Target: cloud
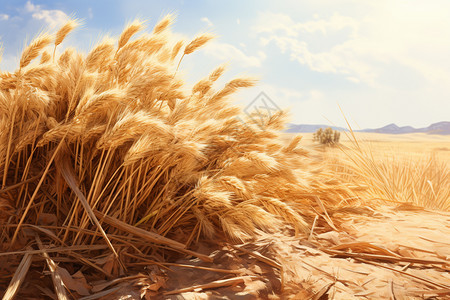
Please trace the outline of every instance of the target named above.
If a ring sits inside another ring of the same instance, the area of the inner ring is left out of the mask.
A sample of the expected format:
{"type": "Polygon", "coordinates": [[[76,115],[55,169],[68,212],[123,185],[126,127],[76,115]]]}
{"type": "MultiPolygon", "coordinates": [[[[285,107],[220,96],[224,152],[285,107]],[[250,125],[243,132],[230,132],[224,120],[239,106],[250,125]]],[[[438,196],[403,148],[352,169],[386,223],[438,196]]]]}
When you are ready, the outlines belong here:
{"type": "Polygon", "coordinates": [[[261,44],[265,46],[273,42],[280,49],[282,53],[288,53],[291,60],[296,61],[314,71],[324,73],[340,74],[345,76],[349,80],[353,82],[358,82],[363,81],[367,83],[374,83],[376,75],[375,71],[366,59],[368,53],[372,60],[377,54],[363,43],[363,39],[358,36],[359,22],[354,19],[336,14],[327,19],[316,19],[311,21],[301,22],[294,22],[288,15],[271,13],[264,13],[260,15],[260,21],[257,26],[253,26],[253,31],[258,34],[261,44]],[[338,42],[327,47],[325,47],[321,41],[325,37],[331,39],[336,38],[332,35],[344,36],[342,42],[338,42]],[[317,46],[318,50],[312,50],[314,42],[317,46]],[[341,33],[344,30],[348,30],[346,34],[341,33]]]}
{"type": "Polygon", "coordinates": [[[54,29],[59,27],[66,23],[69,18],[69,16],[60,10],[48,10],[42,9],[41,5],[35,5],[29,1],[25,4],[25,11],[31,14],[33,19],[40,20],[44,21],[50,28],[50,29],[54,29]]]}
{"type": "Polygon", "coordinates": [[[203,17],[202,19],[201,17],[201,21],[205,23],[207,23],[205,24],[209,27],[213,27],[214,26],[212,22],[206,17],[203,17]]]}
{"type": "Polygon", "coordinates": [[[0,33],[2,45],[4,48],[3,58],[0,62],[0,69],[9,71],[13,71],[17,67],[19,59],[17,55],[18,50],[23,49],[25,36],[26,36],[28,41],[43,30],[49,30],[54,32],[55,30],[60,28],[70,18],[67,14],[60,10],[51,9],[51,10],[44,9],[41,5],[35,5],[32,1],[27,1],[25,5],[17,8],[8,15],[0,14],[0,22],[2,22],[0,28],[0,33]]]}
{"type": "Polygon", "coordinates": [[[319,17],[316,13],[315,20],[303,22],[294,22],[291,17],[285,14],[266,12],[259,14],[259,21],[258,25],[253,27],[253,30],[257,33],[275,33],[280,31],[288,36],[298,37],[300,33],[314,33],[319,32],[325,35],[328,33],[342,30],[349,27],[353,33],[357,31],[359,24],[355,19],[335,13],[328,19],[318,19],[319,17]]]}
{"type": "Polygon", "coordinates": [[[230,44],[214,41],[205,46],[204,51],[206,55],[217,59],[221,61],[230,61],[243,67],[261,67],[262,63],[266,58],[265,52],[259,51],[256,56],[248,55],[236,47],[230,44]]]}
{"type": "MultiPolygon", "coordinates": [[[[434,82],[436,84],[450,84],[450,64],[441,63],[447,61],[447,57],[450,50],[450,43],[441,37],[450,35],[450,27],[441,25],[445,23],[445,14],[420,14],[419,10],[410,8],[402,5],[392,12],[385,9],[381,5],[372,9],[370,15],[361,15],[343,16],[337,13],[323,19],[318,15],[300,22],[292,19],[289,15],[269,12],[260,13],[256,24],[251,28],[263,46],[274,45],[292,60],[316,72],[339,75],[351,82],[356,84],[361,83],[376,87],[388,84],[382,80],[385,75],[390,73],[393,65],[398,66],[397,70],[402,70],[395,75],[408,77],[412,75],[419,80],[434,82]]],[[[390,86],[395,88],[393,82],[390,86]]]]}
{"type": "MultiPolygon", "coordinates": [[[[286,5],[275,13],[270,10],[259,13],[251,28],[250,36],[256,38],[269,58],[266,65],[276,61],[278,66],[271,65],[271,74],[286,72],[292,78],[306,78],[305,83],[296,85],[294,80],[284,82],[280,80],[275,82],[283,87],[298,88],[302,95],[292,107],[295,123],[323,123],[324,116],[341,127],[343,118],[337,104],[341,106],[346,116],[357,121],[363,128],[378,127],[394,122],[400,125],[427,126],[431,123],[448,119],[450,87],[450,61],[447,56],[450,51],[450,27],[448,23],[450,2],[439,0],[432,2],[413,0],[408,2],[400,1],[391,1],[388,6],[382,1],[359,1],[347,0],[339,4],[326,1],[318,1],[313,4],[305,4],[301,12],[294,10],[299,7],[286,5]],[[314,97],[313,89],[322,91],[322,97],[314,97]]],[[[275,99],[284,99],[283,95],[277,95],[275,99]]]]}
{"type": "Polygon", "coordinates": [[[88,10],[88,17],[89,19],[93,19],[94,15],[93,17],[93,11],[91,7],[89,7],[88,10]]]}
{"type": "Polygon", "coordinates": [[[262,40],[264,45],[273,41],[283,53],[288,52],[291,60],[296,61],[314,71],[323,73],[340,74],[352,82],[361,81],[371,84],[375,84],[377,77],[377,68],[375,64],[379,56],[373,51],[369,49],[359,47],[358,41],[350,40],[338,45],[333,46],[330,50],[326,51],[314,52],[307,43],[296,38],[279,36],[271,36],[270,38],[262,40]]]}
{"type": "Polygon", "coordinates": [[[3,71],[12,71],[16,69],[18,64],[19,58],[17,55],[3,54],[5,55],[0,56],[0,70],[3,71]]]}

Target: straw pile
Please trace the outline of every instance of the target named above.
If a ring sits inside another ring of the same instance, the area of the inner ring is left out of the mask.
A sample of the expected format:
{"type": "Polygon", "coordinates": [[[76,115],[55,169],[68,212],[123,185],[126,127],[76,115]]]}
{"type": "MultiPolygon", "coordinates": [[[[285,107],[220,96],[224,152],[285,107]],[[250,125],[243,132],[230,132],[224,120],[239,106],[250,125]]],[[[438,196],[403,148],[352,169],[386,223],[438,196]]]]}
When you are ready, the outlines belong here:
{"type": "Polygon", "coordinates": [[[350,198],[350,191],[327,174],[312,170],[313,159],[299,146],[300,136],[285,145],[277,138],[284,125],[285,112],[280,112],[267,118],[267,123],[262,128],[230,103],[230,95],[242,88],[254,86],[255,80],[247,78],[237,78],[217,89],[212,87],[225,70],[220,66],[190,89],[186,88],[177,71],[183,57],[197,50],[213,37],[208,34],[201,35],[188,42],[169,40],[172,16],[167,16],[156,25],[151,34],[135,35],[144,28],[144,23],[136,21],[128,25],[117,40],[106,38],[85,55],[68,48],[58,55],[57,47],[77,24],[73,19],[54,35],[42,34],[23,50],[18,71],[0,73],[0,252],[16,251],[19,255],[1,256],[8,261],[8,268],[1,270],[2,288],[9,282],[16,284],[30,266],[32,256],[38,252],[46,258],[32,263],[42,269],[46,264],[53,273],[56,260],[68,268],[70,264],[84,267],[85,272],[109,278],[126,273],[127,264],[144,259],[159,261],[170,260],[176,252],[207,259],[204,255],[187,249],[200,239],[247,240],[262,231],[269,232],[284,223],[290,223],[298,234],[306,231],[315,213],[327,215],[325,209],[350,198]],[[15,269],[18,277],[10,279],[15,269]]]}

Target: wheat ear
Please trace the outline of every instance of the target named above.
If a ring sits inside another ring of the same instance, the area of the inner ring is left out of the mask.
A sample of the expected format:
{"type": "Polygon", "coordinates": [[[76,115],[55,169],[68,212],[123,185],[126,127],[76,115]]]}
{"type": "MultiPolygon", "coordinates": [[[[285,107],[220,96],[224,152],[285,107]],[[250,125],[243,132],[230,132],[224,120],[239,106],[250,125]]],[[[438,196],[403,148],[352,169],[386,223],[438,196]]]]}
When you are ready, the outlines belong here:
{"type": "Polygon", "coordinates": [[[170,26],[173,22],[175,18],[174,15],[170,14],[168,14],[159,22],[157,24],[154,28],[153,30],[153,34],[157,34],[161,33],[170,27],[170,26]]]}
{"type": "Polygon", "coordinates": [[[79,24],[78,20],[74,19],[71,19],[63,26],[59,29],[56,35],[55,39],[53,55],[53,59],[54,59],[57,46],[62,43],[62,42],[69,33],[75,28],[79,25],[79,24]]]}
{"type": "Polygon", "coordinates": [[[142,21],[136,20],[135,20],[125,28],[125,29],[120,36],[118,43],[118,50],[122,48],[129,40],[131,37],[139,31],[143,29],[144,25],[142,21]]]}
{"type": "Polygon", "coordinates": [[[22,54],[19,65],[20,69],[24,68],[25,67],[34,59],[39,55],[41,50],[45,47],[50,44],[52,40],[52,36],[47,33],[44,33],[40,35],[27,47],[26,47],[22,54]]]}
{"type": "Polygon", "coordinates": [[[201,35],[197,37],[193,40],[185,47],[184,52],[177,66],[175,73],[176,73],[184,56],[190,54],[198,49],[204,45],[209,41],[215,37],[211,34],[206,33],[201,35]]]}

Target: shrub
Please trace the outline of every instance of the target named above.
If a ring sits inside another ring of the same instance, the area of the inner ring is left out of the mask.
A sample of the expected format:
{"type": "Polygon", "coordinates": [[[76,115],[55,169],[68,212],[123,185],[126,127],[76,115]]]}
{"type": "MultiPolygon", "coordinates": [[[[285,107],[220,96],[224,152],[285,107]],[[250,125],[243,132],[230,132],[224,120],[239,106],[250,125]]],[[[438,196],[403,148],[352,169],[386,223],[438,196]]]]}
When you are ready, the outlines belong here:
{"type": "Polygon", "coordinates": [[[313,135],[313,139],[315,142],[319,142],[321,144],[327,145],[331,145],[339,143],[340,136],[340,132],[333,129],[329,127],[325,129],[319,128],[313,135]]]}

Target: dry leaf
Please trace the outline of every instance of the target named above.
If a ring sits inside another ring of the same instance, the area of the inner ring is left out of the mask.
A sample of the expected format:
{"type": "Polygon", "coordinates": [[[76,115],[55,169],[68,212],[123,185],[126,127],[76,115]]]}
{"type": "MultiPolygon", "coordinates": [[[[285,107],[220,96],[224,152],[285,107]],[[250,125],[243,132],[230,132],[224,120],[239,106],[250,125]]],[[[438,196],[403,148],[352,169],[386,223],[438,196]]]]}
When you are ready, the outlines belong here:
{"type": "Polygon", "coordinates": [[[45,213],[40,213],[38,219],[38,224],[41,225],[48,225],[52,226],[57,225],[57,221],[58,221],[57,217],[55,214],[45,213]]]}
{"type": "Polygon", "coordinates": [[[75,291],[80,295],[85,296],[90,295],[89,288],[91,287],[87,284],[86,280],[80,271],[72,275],[64,268],[59,266],[57,266],[55,272],[59,274],[63,281],[65,286],[69,289],[75,291]]]}

